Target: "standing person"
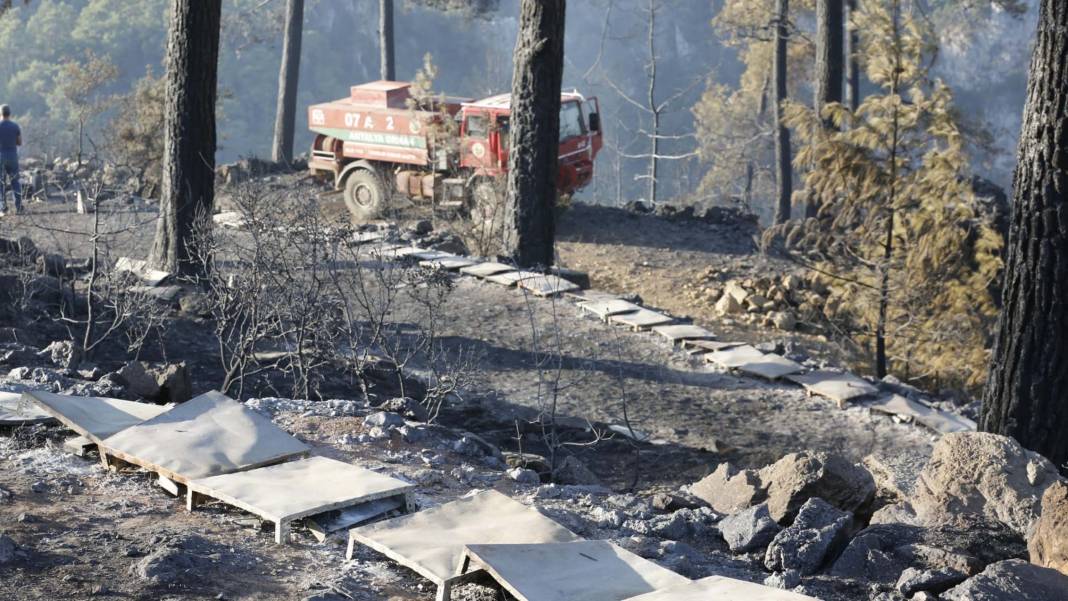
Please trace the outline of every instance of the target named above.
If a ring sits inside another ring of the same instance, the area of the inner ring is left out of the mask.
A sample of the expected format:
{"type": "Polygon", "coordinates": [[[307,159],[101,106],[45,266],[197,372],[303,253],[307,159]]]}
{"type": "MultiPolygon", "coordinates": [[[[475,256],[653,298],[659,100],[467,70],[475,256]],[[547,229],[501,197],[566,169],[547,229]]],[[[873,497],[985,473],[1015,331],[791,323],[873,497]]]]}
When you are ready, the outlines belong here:
{"type": "Polygon", "coordinates": [[[6,214],[6,195],[7,181],[10,176],[16,213],[22,213],[22,190],[19,178],[19,164],[18,149],[22,143],[20,126],[10,119],[11,107],[5,104],[0,106],[0,218],[6,214]]]}

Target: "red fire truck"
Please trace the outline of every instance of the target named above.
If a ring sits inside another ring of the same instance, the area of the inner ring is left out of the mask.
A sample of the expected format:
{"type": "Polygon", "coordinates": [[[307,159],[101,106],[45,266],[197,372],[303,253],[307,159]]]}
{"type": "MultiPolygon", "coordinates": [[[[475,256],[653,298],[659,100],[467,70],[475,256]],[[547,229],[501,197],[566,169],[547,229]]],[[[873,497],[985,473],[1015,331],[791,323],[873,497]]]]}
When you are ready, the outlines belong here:
{"type": "MultiPolygon", "coordinates": [[[[380,216],[394,193],[447,206],[491,202],[500,195],[501,179],[508,167],[510,95],[501,95],[479,100],[445,97],[413,102],[410,83],[379,81],[351,87],[349,97],[308,107],[309,128],[316,134],[308,167],[314,176],[330,178],[336,190],[343,191],[344,201],[355,219],[364,220],[380,216]]],[[[591,182],[595,157],[603,145],[598,101],[575,92],[561,95],[558,193],[569,196],[591,182]]]]}

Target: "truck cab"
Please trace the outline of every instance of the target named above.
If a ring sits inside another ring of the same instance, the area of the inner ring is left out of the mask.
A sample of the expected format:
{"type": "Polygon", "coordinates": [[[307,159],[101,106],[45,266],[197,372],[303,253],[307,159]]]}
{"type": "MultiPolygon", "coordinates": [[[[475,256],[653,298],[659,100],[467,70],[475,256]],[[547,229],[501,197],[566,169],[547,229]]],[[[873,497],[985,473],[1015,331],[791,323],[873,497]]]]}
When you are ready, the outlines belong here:
{"type": "MultiPolygon", "coordinates": [[[[471,171],[476,177],[493,178],[504,175],[508,164],[510,125],[510,94],[504,94],[482,100],[463,104],[459,115],[461,119],[460,139],[460,166],[471,171]]],[[[599,105],[596,98],[586,99],[576,92],[561,94],[559,168],[557,187],[561,194],[570,195],[588,185],[592,179],[594,161],[603,144],[599,105]]]]}

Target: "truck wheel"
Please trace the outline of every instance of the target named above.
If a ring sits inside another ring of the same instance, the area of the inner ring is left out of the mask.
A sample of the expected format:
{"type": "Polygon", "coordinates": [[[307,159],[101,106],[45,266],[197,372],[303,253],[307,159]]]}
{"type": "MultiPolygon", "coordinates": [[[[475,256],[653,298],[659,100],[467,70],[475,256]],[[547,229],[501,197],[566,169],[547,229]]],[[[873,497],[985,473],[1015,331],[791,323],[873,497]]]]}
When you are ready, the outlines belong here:
{"type": "Polygon", "coordinates": [[[379,217],[383,212],[387,203],[388,192],[381,180],[375,173],[367,169],[357,169],[346,178],[344,192],[344,201],[353,219],[357,221],[368,221],[379,217]]]}

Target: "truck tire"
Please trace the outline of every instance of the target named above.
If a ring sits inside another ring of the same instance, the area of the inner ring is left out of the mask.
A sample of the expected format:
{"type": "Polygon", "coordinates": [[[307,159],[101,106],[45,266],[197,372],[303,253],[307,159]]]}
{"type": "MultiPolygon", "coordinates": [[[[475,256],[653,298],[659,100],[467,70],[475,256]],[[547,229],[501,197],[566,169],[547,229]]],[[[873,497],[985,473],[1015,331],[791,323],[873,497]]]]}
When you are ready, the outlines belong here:
{"type": "Polygon", "coordinates": [[[368,169],[359,168],[349,174],[345,180],[344,191],[344,201],[354,221],[367,221],[380,217],[385,210],[388,199],[389,191],[377,174],[368,169]]]}

